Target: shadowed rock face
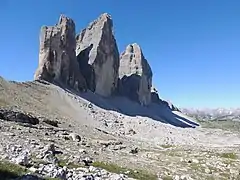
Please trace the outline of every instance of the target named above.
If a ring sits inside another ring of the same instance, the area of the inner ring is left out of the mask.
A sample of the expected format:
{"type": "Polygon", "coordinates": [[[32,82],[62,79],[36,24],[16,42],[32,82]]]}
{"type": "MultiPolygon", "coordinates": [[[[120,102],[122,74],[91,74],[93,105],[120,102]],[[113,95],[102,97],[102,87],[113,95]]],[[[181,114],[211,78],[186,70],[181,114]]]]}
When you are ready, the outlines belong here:
{"type": "Polygon", "coordinates": [[[159,101],[161,101],[159,97],[157,89],[155,87],[151,87],[151,101],[154,103],[159,103],[159,101]]]}
{"type": "Polygon", "coordinates": [[[150,67],[147,61],[144,56],[140,47],[138,44],[134,43],[135,44],[128,45],[126,49],[121,55],[120,59],[119,76],[119,92],[120,94],[128,97],[133,100],[138,102],[143,105],[147,105],[152,102],[151,101],[151,96],[152,76],[152,72],[150,67]]]}
{"type": "Polygon", "coordinates": [[[115,38],[112,31],[113,25],[112,19],[109,14],[103,13],[98,19],[91,23],[89,25],[86,29],[83,29],[81,33],[77,37],[77,45],[76,52],[81,72],[82,72],[86,80],[89,89],[98,94],[106,97],[112,95],[115,90],[117,86],[118,75],[119,61],[119,54],[115,38]]]}
{"type": "Polygon", "coordinates": [[[153,103],[160,104],[168,108],[173,111],[177,111],[181,112],[180,111],[176,106],[174,106],[171,102],[160,99],[158,92],[158,90],[156,88],[152,87],[151,90],[151,100],[153,103]]]}
{"type": "Polygon", "coordinates": [[[76,57],[75,51],[76,47],[75,32],[75,24],[73,20],[61,14],[58,24],[54,26],[45,26],[41,28],[40,42],[39,63],[38,67],[35,73],[34,78],[36,80],[45,80],[51,82],[56,82],[61,84],[70,86],[76,90],[86,89],[86,83],[79,69],[76,57]]]}

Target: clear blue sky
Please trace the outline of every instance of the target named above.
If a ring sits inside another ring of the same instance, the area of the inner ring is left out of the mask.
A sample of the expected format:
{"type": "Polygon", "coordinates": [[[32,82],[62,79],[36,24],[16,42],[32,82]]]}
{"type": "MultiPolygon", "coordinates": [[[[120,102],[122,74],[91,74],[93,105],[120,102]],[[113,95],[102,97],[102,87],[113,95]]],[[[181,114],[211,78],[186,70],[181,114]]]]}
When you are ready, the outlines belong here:
{"type": "Polygon", "coordinates": [[[63,13],[74,19],[76,24],[77,33],[91,21],[98,17],[101,13],[106,12],[110,13],[114,21],[115,34],[120,52],[124,50],[125,46],[130,43],[136,42],[140,44],[146,57],[150,64],[154,73],[153,83],[159,90],[161,97],[170,100],[175,104],[181,107],[240,107],[240,0],[137,0],[100,0],[43,0],[39,1],[35,0],[1,0],[0,9],[1,24],[0,33],[0,75],[9,80],[24,81],[33,79],[33,75],[38,63],[39,33],[41,25],[54,25],[58,20],[59,15],[63,13]]]}

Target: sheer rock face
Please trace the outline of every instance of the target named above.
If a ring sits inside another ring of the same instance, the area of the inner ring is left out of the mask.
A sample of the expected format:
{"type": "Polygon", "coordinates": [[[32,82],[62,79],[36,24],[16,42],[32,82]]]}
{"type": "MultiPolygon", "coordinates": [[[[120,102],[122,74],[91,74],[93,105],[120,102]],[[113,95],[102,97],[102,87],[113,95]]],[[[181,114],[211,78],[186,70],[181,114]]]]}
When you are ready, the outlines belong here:
{"type": "Polygon", "coordinates": [[[119,93],[122,95],[126,96],[135,101],[137,101],[142,105],[147,105],[152,102],[151,101],[151,97],[152,75],[152,71],[147,61],[144,56],[140,47],[138,44],[134,43],[135,44],[128,45],[126,49],[121,55],[120,59],[119,76],[119,93]]]}
{"type": "Polygon", "coordinates": [[[40,42],[39,63],[38,67],[35,73],[34,78],[36,80],[46,80],[46,81],[59,83],[63,85],[67,85],[77,90],[81,90],[86,89],[86,83],[79,69],[75,52],[76,47],[75,32],[75,24],[73,20],[61,14],[58,24],[54,26],[45,26],[41,28],[40,42]]]}
{"type": "Polygon", "coordinates": [[[117,44],[112,31],[113,25],[112,19],[109,14],[103,13],[98,19],[91,23],[89,25],[86,29],[83,29],[81,33],[77,37],[77,46],[76,51],[77,57],[81,71],[86,80],[88,88],[94,92],[98,94],[106,97],[112,95],[115,90],[117,86],[118,75],[119,61],[119,54],[117,44]]]}

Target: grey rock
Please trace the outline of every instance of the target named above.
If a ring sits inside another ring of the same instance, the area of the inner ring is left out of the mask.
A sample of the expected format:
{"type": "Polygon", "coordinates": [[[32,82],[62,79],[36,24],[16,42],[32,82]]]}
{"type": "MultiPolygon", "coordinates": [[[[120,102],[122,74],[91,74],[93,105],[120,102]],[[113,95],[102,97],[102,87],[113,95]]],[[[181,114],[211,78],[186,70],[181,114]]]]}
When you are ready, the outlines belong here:
{"type": "Polygon", "coordinates": [[[53,153],[54,154],[56,150],[55,149],[55,145],[51,143],[46,146],[46,151],[49,152],[53,153]]]}
{"type": "Polygon", "coordinates": [[[111,180],[124,180],[127,179],[123,177],[125,176],[121,174],[113,174],[108,178],[111,180]]]}
{"type": "Polygon", "coordinates": [[[84,149],[79,149],[79,152],[82,154],[87,154],[87,151],[84,149]]]}
{"type": "Polygon", "coordinates": [[[151,101],[151,97],[152,75],[152,71],[150,67],[150,66],[145,58],[139,45],[135,43],[127,46],[126,50],[122,53],[120,57],[119,78],[119,92],[120,94],[140,103],[142,105],[147,105],[152,102],[151,101]]]}
{"type": "Polygon", "coordinates": [[[55,127],[58,127],[58,124],[59,122],[55,120],[52,120],[44,118],[43,121],[45,123],[55,127]]]}
{"type": "Polygon", "coordinates": [[[133,129],[129,129],[129,131],[125,134],[130,135],[135,135],[136,133],[137,132],[133,129]]]}
{"type": "Polygon", "coordinates": [[[109,141],[101,140],[97,142],[104,147],[113,146],[118,145],[122,145],[122,142],[121,141],[107,140],[109,141]]]}
{"type": "Polygon", "coordinates": [[[90,23],[88,27],[82,30],[80,34],[77,37],[77,44],[76,51],[77,57],[81,71],[86,80],[89,89],[94,92],[105,97],[109,96],[113,94],[117,86],[118,75],[119,61],[119,54],[117,44],[113,34],[113,22],[110,16],[106,12],[97,19],[91,23],[90,23]]]}
{"type": "Polygon", "coordinates": [[[66,169],[67,168],[60,168],[58,169],[58,173],[57,177],[61,179],[66,179],[66,174],[67,176],[66,169]]]}
{"type": "Polygon", "coordinates": [[[84,166],[88,166],[92,163],[93,163],[92,159],[88,157],[84,157],[86,158],[82,159],[82,162],[86,165],[84,166]]]}
{"type": "Polygon", "coordinates": [[[38,169],[34,167],[30,167],[28,170],[34,173],[37,173],[38,169]]]}
{"type": "Polygon", "coordinates": [[[15,158],[13,158],[13,162],[20,165],[27,166],[29,165],[29,158],[27,153],[24,153],[15,158]]]}
{"type": "Polygon", "coordinates": [[[81,141],[81,137],[77,134],[75,133],[71,133],[70,132],[69,137],[72,137],[70,138],[74,141],[80,142],[81,141]]]}
{"type": "Polygon", "coordinates": [[[84,180],[94,180],[95,179],[93,175],[92,174],[90,175],[86,175],[82,176],[86,179],[84,180]]]}
{"type": "Polygon", "coordinates": [[[58,24],[54,26],[44,26],[41,28],[40,45],[39,60],[39,64],[34,76],[34,80],[45,80],[49,82],[53,82],[57,83],[61,85],[67,85],[77,90],[86,90],[86,84],[85,80],[80,72],[77,61],[75,51],[76,47],[75,32],[75,24],[73,20],[61,14],[58,24]]]}
{"type": "Polygon", "coordinates": [[[135,154],[137,154],[139,151],[140,150],[136,147],[132,148],[130,151],[130,153],[135,154]]]}
{"type": "Polygon", "coordinates": [[[41,159],[43,158],[48,162],[56,161],[54,159],[55,154],[59,154],[63,153],[60,151],[56,151],[55,145],[52,143],[50,143],[43,148],[41,153],[36,156],[41,159]]]}
{"type": "Polygon", "coordinates": [[[43,160],[48,163],[55,164],[59,163],[58,162],[57,156],[56,158],[53,154],[48,153],[50,154],[47,154],[45,155],[43,160]]]}

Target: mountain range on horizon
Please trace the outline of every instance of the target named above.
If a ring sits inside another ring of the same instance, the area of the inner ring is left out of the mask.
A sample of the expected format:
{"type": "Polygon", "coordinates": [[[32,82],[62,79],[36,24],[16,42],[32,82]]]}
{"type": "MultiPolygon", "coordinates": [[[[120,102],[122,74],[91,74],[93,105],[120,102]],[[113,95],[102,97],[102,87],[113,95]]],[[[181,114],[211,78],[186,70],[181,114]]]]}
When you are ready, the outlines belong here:
{"type": "Polygon", "coordinates": [[[204,120],[240,120],[240,108],[180,108],[181,112],[182,112],[185,114],[195,118],[195,119],[204,120]]]}

